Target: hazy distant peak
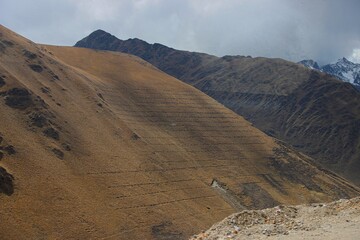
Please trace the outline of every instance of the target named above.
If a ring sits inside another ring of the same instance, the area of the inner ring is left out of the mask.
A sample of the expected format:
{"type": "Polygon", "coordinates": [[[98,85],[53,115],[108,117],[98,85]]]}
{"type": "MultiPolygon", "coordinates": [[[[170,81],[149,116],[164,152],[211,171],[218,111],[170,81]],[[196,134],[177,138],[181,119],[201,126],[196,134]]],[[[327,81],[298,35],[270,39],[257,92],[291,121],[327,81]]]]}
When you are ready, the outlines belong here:
{"type": "Polygon", "coordinates": [[[303,60],[299,62],[297,62],[311,69],[316,69],[334,76],[346,82],[352,83],[356,86],[360,86],[360,64],[354,63],[350,61],[347,58],[343,57],[337,60],[337,62],[329,64],[319,67],[319,65],[313,60],[303,60]]]}
{"type": "Polygon", "coordinates": [[[316,69],[319,70],[320,68],[317,62],[313,60],[309,59],[307,60],[303,60],[299,62],[298,63],[303,65],[307,67],[312,69],[316,69]]]}
{"type": "Polygon", "coordinates": [[[353,84],[358,85],[360,84],[360,64],[357,64],[350,61],[344,57],[339,59],[336,63],[326,65],[321,68],[322,70],[323,71],[335,76],[344,81],[349,82],[353,84]]]}
{"type": "Polygon", "coordinates": [[[354,64],[352,62],[347,59],[348,58],[342,57],[344,58],[340,58],[338,61],[338,63],[343,63],[350,64],[354,64]]]}
{"type": "Polygon", "coordinates": [[[111,34],[101,29],[97,29],[99,30],[96,30],[89,35],[98,35],[107,34],[111,34]]]}
{"type": "Polygon", "coordinates": [[[118,44],[118,41],[121,41],[114,36],[104,30],[98,29],[79,41],[73,46],[78,47],[85,47],[85,48],[90,46],[95,49],[107,50],[106,47],[111,46],[115,45],[113,44],[118,44]]]}

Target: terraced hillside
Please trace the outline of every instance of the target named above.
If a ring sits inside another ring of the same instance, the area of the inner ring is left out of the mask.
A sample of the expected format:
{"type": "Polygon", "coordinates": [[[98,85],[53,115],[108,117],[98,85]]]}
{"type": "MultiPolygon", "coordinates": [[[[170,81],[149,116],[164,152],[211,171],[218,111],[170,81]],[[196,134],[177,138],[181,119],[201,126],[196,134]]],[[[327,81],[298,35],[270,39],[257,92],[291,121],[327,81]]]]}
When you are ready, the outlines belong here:
{"type": "Polygon", "coordinates": [[[1,26],[0,31],[1,120],[0,129],[1,140],[0,183],[0,239],[185,239],[236,211],[246,208],[262,208],[281,203],[292,204],[319,201],[326,201],[358,195],[360,191],[341,178],[314,166],[311,159],[277,142],[252,126],[249,122],[194,88],[164,73],[137,57],[124,54],[77,48],[37,45],[1,26]]]}
{"type": "Polygon", "coordinates": [[[322,165],[342,175],[360,185],[360,110],[360,93],[351,85],[340,81],[330,76],[281,59],[255,58],[239,56],[225,56],[220,58],[206,54],[175,50],[160,44],[150,44],[138,39],[120,40],[106,32],[99,30],[78,42],[75,46],[106,50],[118,51],[137,55],[167,73],[194,86],[234,111],[243,116],[257,127],[270,135],[289,143],[295,148],[313,157],[322,165]]]}

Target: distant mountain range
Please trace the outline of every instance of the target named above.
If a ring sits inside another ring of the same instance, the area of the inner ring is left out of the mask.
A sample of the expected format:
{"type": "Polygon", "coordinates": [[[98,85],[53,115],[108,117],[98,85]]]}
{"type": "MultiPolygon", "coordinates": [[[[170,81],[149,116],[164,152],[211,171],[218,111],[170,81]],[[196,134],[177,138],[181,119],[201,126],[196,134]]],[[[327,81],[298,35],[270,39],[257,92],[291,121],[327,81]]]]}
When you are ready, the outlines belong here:
{"type": "MultiPolygon", "coordinates": [[[[311,156],[324,166],[339,173],[360,185],[360,111],[360,92],[351,84],[340,80],[328,74],[305,68],[301,65],[280,59],[256,58],[241,56],[230,56],[218,57],[202,53],[183,51],[177,50],[157,43],[151,44],[139,39],[122,40],[102,30],[97,30],[78,42],[74,46],[94,49],[116,51],[135,55],[154,65],[161,70],[197,88],[253,123],[258,128],[270,135],[289,143],[295,148],[311,156]]],[[[316,66],[315,62],[312,66],[316,66]]]]}
{"type": "Polygon", "coordinates": [[[346,82],[347,82],[351,83],[355,85],[359,88],[360,86],[360,64],[357,64],[350,61],[344,57],[344,58],[339,59],[336,63],[328,64],[324,65],[320,67],[316,61],[312,60],[303,60],[299,62],[301,64],[311,69],[316,69],[334,76],[346,82]]]}

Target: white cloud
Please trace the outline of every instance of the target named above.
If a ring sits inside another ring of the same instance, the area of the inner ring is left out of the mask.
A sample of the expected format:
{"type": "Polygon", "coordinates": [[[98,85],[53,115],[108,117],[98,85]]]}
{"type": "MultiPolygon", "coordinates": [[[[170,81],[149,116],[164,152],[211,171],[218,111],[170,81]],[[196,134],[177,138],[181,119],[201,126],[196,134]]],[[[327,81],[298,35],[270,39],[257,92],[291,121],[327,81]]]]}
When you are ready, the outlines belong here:
{"type": "Polygon", "coordinates": [[[349,60],[356,63],[360,63],[360,48],[356,48],[358,49],[354,49],[350,57],[349,56],[349,60]]]}
{"type": "Polygon", "coordinates": [[[195,51],[202,51],[221,56],[226,54],[274,57],[279,57],[296,61],[306,58],[311,58],[322,63],[330,62],[344,56],[351,56],[354,49],[360,49],[360,29],[357,25],[360,21],[360,0],[316,0],[289,1],[285,0],[152,0],[65,0],[61,1],[53,0],[0,0],[0,22],[17,32],[37,42],[64,45],[72,45],[79,40],[97,29],[103,29],[123,39],[137,37],[150,42],[158,42],[171,47],[195,51]]]}

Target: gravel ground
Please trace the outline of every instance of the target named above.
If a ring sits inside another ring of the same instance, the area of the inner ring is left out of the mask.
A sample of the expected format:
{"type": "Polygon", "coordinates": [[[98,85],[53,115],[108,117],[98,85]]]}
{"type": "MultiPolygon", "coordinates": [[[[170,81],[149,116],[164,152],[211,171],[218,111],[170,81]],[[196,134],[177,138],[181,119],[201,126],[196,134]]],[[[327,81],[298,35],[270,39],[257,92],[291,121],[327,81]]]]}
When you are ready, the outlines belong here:
{"type": "Polygon", "coordinates": [[[192,240],[206,239],[210,240],[235,239],[266,239],[270,240],[277,239],[334,239],[338,240],[343,239],[360,239],[360,197],[347,200],[340,200],[332,203],[291,206],[279,206],[272,208],[260,210],[246,210],[232,215],[220,222],[213,225],[210,229],[192,237],[192,240]]]}

